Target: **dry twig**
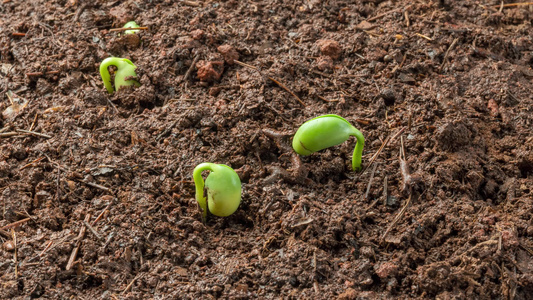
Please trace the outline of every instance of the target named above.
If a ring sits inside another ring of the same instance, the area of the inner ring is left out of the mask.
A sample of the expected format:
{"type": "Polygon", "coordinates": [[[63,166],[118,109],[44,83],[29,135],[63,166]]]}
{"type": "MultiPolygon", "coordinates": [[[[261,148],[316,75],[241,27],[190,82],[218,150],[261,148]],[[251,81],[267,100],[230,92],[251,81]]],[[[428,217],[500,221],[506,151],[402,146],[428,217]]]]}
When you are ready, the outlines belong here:
{"type": "Polygon", "coordinates": [[[0,133],[0,138],[6,138],[14,136],[20,135],[19,133],[15,132],[4,132],[0,133]]]}
{"type": "Polygon", "coordinates": [[[388,183],[388,176],[386,176],[385,175],[383,184],[384,190],[383,188],[384,205],[387,205],[388,203],[389,196],[388,183]]]}
{"type": "Polygon", "coordinates": [[[96,238],[101,241],[103,240],[103,237],[99,234],[98,233],[88,222],[84,220],[83,223],[96,238]]]}
{"type": "Polygon", "coordinates": [[[136,280],[143,276],[143,274],[138,274],[127,286],[122,292],[121,295],[123,295],[129,291],[133,285],[136,280]]]}
{"type": "Polygon", "coordinates": [[[445,53],[442,64],[441,65],[439,69],[439,72],[442,72],[442,70],[445,65],[446,64],[449,53],[453,48],[457,42],[458,40],[458,38],[455,38],[452,42],[449,47],[445,53]]]}
{"type": "Polygon", "coordinates": [[[92,226],[96,226],[95,225],[103,216],[105,212],[109,210],[109,209],[113,203],[113,201],[107,205],[97,217],[91,224],[92,226]]]}
{"type": "Polygon", "coordinates": [[[92,215],[88,214],[85,217],[84,222],[83,222],[79,233],[77,238],[76,245],[73,249],[70,257],[67,264],[66,269],[67,271],[71,269],[73,266],[83,239],[85,235],[86,229],[86,227],[84,223],[89,221],[91,216],[92,215]]]}
{"type": "Polygon", "coordinates": [[[193,1],[184,0],[180,1],[180,2],[186,5],[196,7],[200,7],[202,6],[201,3],[195,2],[193,1]]]}
{"type": "Polygon", "coordinates": [[[20,225],[32,219],[30,218],[26,218],[21,220],[20,220],[9,224],[1,228],[0,229],[0,230],[4,230],[6,229],[18,227],[20,225]]]}
{"type": "Polygon", "coordinates": [[[28,131],[32,131],[38,118],[39,114],[40,113],[36,113],[33,121],[29,129],[28,130],[28,131]]]}
{"type": "Polygon", "coordinates": [[[391,14],[402,11],[403,10],[407,11],[412,5],[409,5],[404,8],[397,8],[384,13],[378,15],[367,19],[364,21],[370,22],[391,14]]]}
{"type": "Polygon", "coordinates": [[[404,214],[406,212],[407,208],[410,204],[412,196],[411,192],[405,204],[397,215],[394,219],[390,224],[386,231],[383,234],[380,239],[380,243],[381,245],[387,235],[398,222],[404,214]]]}
{"type": "Polygon", "coordinates": [[[402,188],[402,192],[406,191],[408,187],[411,188],[412,182],[412,178],[410,174],[408,165],[405,156],[404,147],[403,136],[401,137],[400,158],[399,157],[400,165],[400,170],[403,181],[402,188]]]}
{"type": "Polygon", "coordinates": [[[419,33],[416,33],[414,34],[425,39],[430,40],[428,41],[433,41],[433,39],[429,37],[419,33]]]}
{"type": "Polygon", "coordinates": [[[50,249],[53,243],[53,242],[54,241],[50,240],[43,250],[39,253],[38,257],[40,257],[50,249]]]}
{"type": "Polygon", "coordinates": [[[501,5],[495,5],[491,7],[495,8],[499,8],[501,7],[506,8],[511,7],[524,6],[533,5],[533,2],[527,2],[513,3],[503,4],[503,1],[501,5]]]}
{"type": "Polygon", "coordinates": [[[11,236],[8,231],[2,230],[0,228],[0,235],[2,235],[7,238],[11,238],[11,236]]]}
{"type": "Polygon", "coordinates": [[[79,18],[85,9],[88,5],[88,3],[85,3],[81,5],[76,12],[73,20],[75,23],[78,22],[79,18]]]}
{"type": "Polygon", "coordinates": [[[112,107],[116,114],[119,114],[119,111],[115,104],[108,98],[106,98],[107,101],[110,106],[112,107]]]}
{"type": "Polygon", "coordinates": [[[50,136],[45,134],[39,133],[33,131],[29,131],[21,129],[16,129],[16,132],[20,133],[24,133],[33,135],[49,139],[53,138],[50,136]]]}
{"type": "Polygon", "coordinates": [[[31,76],[36,76],[49,75],[58,74],[61,72],[58,70],[54,70],[56,71],[39,72],[34,72],[26,73],[26,76],[30,77],[31,76]]]}
{"type": "Polygon", "coordinates": [[[375,164],[372,170],[370,177],[365,194],[364,195],[364,199],[368,199],[368,197],[370,190],[374,177],[375,172],[378,164],[375,164]]]}
{"type": "Polygon", "coordinates": [[[336,102],[340,101],[338,99],[330,100],[323,97],[319,95],[316,95],[318,98],[326,102],[336,102]]]}
{"type": "Polygon", "coordinates": [[[193,61],[180,82],[182,82],[186,81],[192,72],[192,70],[198,61],[200,57],[200,55],[196,55],[193,60],[193,61]]]}
{"type": "Polygon", "coordinates": [[[11,232],[13,240],[14,250],[13,258],[15,266],[15,278],[18,278],[18,255],[17,246],[18,246],[16,233],[14,229],[12,228],[11,227],[11,232]]]}
{"type": "Polygon", "coordinates": [[[405,213],[407,209],[410,204],[412,197],[412,192],[411,178],[408,170],[408,166],[406,161],[405,152],[403,141],[403,136],[401,139],[400,153],[399,157],[400,163],[400,169],[404,182],[404,188],[409,185],[409,196],[405,204],[397,215],[391,223],[380,239],[380,245],[386,236],[392,229],[400,220],[405,213]]]}
{"type": "Polygon", "coordinates": [[[293,92],[290,90],[283,84],[279,81],[271,77],[268,77],[268,78],[282,88],[294,97],[295,97],[300,104],[305,107],[305,105],[303,101],[293,92]]]}
{"type": "Polygon", "coordinates": [[[53,244],[53,241],[49,241],[49,242],[45,247],[38,255],[38,256],[32,258],[27,261],[30,262],[36,259],[41,257],[47,252],[53,249],[57,246],[61,244],[67,240],[73,237],[73,234],[69,234],[64,237],[60,239],[57,243],[53,244]]]}
{"type": "Polygon", "coordinates": [[[85,184],[89,186],[103,190],[107,192],[112,192],[111,189],[108,188],[104,186],[94,183],[85,180],[77,179],[76,178],[74,179],[85,184]]]}
{"type": "Polygon", "coordinates": [[[399,135],[404,131],[405,131],[406,127],[404,127],[401,129],[391,137],[390,134],[382,144],[378,150],[372,157],[370,160],[369,164],[365,167],[361,173],[364,173],[375,161],[379,155],[382,151],[385,146],[386,146],[399,135]]]}

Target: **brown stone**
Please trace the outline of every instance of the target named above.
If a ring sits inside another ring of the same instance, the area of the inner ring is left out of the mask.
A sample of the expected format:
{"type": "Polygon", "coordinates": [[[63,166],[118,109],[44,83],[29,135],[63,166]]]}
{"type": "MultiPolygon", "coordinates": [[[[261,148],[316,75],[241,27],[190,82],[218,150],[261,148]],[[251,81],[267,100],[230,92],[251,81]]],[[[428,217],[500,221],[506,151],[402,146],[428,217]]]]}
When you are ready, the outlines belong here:
{"type": "Polygon", "coordinates": [[[239,54],[232,45],[222,45],[217,48],[218,52],[221,53],[226,63],[230,64],[228,65],[232,65],[234,64],[234,60],[238,60],[239,58],[239,54]]]}
{"type": "Polygon", "coordinates": [[[338,59],[341,55],[342,49],[338,42],[337,42],[333,40],[319,40],[317,43],[318,48],[319,47],[320,51],[322,54],[330,57],[334,60],[338,59]]]}
{"type": "Polygon", "coordinates": [[[190,34],[191,38],[195,40],[200,40],[204,37],[205,33],[203,30],[199,29],[195,30],[193,30],[190,34]]]}
{"type": "Polygon", "coordinates": [[[4,250],[9,251],[10,251],[10,252],[15,250],[15,246],[13,242],[14,241],[6,241],[3,245],[4,250]]]}
{"type": "Polygon", "coordinates": [[[376,27],[376,25],[372,24],[367,21],[364,20],[356,26],[356,29],[364,31],[370,30],[376,27]]]}
{"type": "Polygon", "coordinates": [[[383,262],[385,263],[378,264],[374,266],[375,271],[378,276],[382,279],[386,278],[395,274],[397,271],[399,267],[396,263],[390,262],[383,262]]]}
{"type": "Polygon", "coordinates": [[[202,81],[206,82],[210,82],[217,81],[221,78],[222,73],[224,69],[224,62],[220,61],[216,61],[208,62],[202,60],[197,63],[196,66],[198,70],[197,73],[197,78],[202,81]]]}

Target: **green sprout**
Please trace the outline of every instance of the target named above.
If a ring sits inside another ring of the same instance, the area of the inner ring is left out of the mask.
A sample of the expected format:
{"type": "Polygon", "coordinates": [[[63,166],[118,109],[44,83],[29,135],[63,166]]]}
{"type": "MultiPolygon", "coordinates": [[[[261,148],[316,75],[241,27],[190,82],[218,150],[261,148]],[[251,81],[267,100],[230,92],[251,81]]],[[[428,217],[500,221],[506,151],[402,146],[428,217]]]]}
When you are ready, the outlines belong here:
{"type": "Polygon", "coordinates": [[[239,177],[235,171],[227,165],[210,163],[201,163],[193,170],[193,177],[196,188],[196,199],[203,212],[202,218],[205,222],[207,215],[207,211],[216,216],[223,217],[233,214],[237,209],[241,200],[241,182],[239,177]],[[205,181],[205,187],[202,176],[202,172],[207,170],[210,172],[205,181]],[[207,194],[207,200],[204,191],[204,187],[207,194]]]}
{"type": "Polygon", "coordinates": [[[352,159],[352,167],[354,171],[361,169],[361,162],[364,145],[364,138],[363,134],[346,120],[338,115],[329,114],[317,117],[310,120],[301,125],[294,136],[292,145],[294,150],[299,154],[305,156],[329,147],[338,145],[348,140],[350,136],[355,136],[357,140],[352,159]]]}
{"type": "MultiPolygon", "coordinates": [[[[124,28],[139,28],[140,26],[134,21],[129,21],[131,22],[127,22],[123,27],[124,28]]],[[[124,31],[124,34],[135,34],[135,33],[140,30],[128,30],[124,31]]]]}
{"type": "Polygon", "coordinates": [[[117,66],[117,71],[115,75],[115,89],[118,90],[123,86],[129,86],[131,85],[140,86],[140,83],[134,79],[137,76],[135,72],[136,67],[130,60],[122,58],[114,57],[109,57],[102,61],[99,69],[104,85],[109,93],[113,93],[115,91],[111,82],[111,77],[108,70],[109,66],[117,66]]]}

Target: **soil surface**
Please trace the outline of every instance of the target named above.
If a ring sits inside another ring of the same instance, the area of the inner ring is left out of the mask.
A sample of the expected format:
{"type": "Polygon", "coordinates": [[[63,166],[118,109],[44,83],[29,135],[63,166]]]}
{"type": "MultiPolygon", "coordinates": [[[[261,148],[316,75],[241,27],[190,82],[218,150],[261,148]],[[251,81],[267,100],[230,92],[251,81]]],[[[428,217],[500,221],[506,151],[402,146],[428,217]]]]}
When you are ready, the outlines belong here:
{"type": "Polygon", "coordinates": [[[370,299],[380,298],[467,299],[531,299],[533,292],[533,6],[502,5],[500,1],[342,1],[266,1],[159,1],[3,0],[0,6],[0,299],[176,299],[245,298],[370,299]],[[303,122],[321,114],[340,114],[362,131],[366,138],[362,173],[350,170],[354,139],[303,158],[292,153],[291,136],[303,122]],[[242,203],[235,214],[224,218],[211,216],[204,225],[195,198],[191,171],[201,162],[225,163],[237,170],[243,184],[242,203]],[[99,76],[99,63],[111,55],[130,59],[136,66],[140,88],[129,87],[108,95],[99,76]],[[132,20],[147,28],[133,35],[110,31],[132,20]]]}

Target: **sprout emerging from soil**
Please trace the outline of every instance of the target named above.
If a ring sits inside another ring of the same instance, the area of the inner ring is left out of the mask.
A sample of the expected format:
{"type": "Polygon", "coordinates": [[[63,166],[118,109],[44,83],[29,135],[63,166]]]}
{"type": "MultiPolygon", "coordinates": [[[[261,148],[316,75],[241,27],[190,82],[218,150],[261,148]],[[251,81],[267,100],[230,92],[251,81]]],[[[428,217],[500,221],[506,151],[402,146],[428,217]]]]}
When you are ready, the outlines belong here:
{"type": "Polygon", "coordinates": [[[123,86],[129,86],[131,85],[140,86],[139,82],[135,80],[136,75],[135,70],[137,68],[130,60],[122,58],[114,57],[109,57],[104,60],[100,65],[100,74],[102,78],[104,85],[109,93],[113,93],[115,90],[119,90],[123,86]],[[111,77],[108,70],[108,66],[114,66],[118,69],[115,75],[115,80],[114,89],[111,81],[111,77]]]}
{"type": "Polygon", "coordinates": [[[196,188],[196,199],[203,212],[202,218],[205,222],[207,215],[207,211],[216,216],[223,217],[233,214],[237,209],[241,200],[241,182],[239,177],[235,171],[227,165],[210,163],[201,163],[193,170],[193,177],[196,188]],[[202,175],[202,171],[211,171],[205,181],[205,187],[202,175]],[[207,200],[205,194],[205,193],[207,193],[207,200]]]}
{"type": "Polygon", "coordinates": [[[364,138],[363,134],[346,120],[338,115],[329,114],[317,117],[310,120],[301,125],[294,136],[292,145],[294,150],[299,154],[305,156],[329,147],[338,145],[348,140],[350,136],[355,136],[357,140],[352,159],[352,167],[355,172],[361,169],[361,163],[362,153],[364,146],[364,138]]]}
{"type": "MultiPolygon", "coordinates": [[[[129,21],[131,22],[127,22],[123,27],[124,28],[139,28],[140,26],[134,21],[129,21]]],[[[124,34],[135,34],[135,33],[140,30],[128,30],[124,31],[124,34]]]]}

